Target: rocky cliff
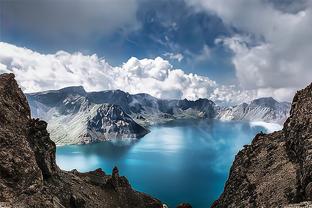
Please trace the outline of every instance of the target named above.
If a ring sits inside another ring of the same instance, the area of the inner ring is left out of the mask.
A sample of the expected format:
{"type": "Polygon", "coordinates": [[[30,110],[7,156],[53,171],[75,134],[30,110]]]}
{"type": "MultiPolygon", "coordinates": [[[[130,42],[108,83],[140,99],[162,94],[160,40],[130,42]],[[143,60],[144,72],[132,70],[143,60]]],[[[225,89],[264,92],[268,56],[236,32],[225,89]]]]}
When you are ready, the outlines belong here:
{"type": "Polygon", "coordinates": [[[312,95],[312,84],[297,93],[294,98],[291,108],[290,116],[285,123],[283,130],[269,134],[259,134],[255,137],[250,145],[246,145],[236,156],[230,171],[229,178],[226,183],[224,191],[218,200],[211,206],[214,207],[285,207],[311,207],[312,193],[312,95]]]}
{"type": "Polygon", "coordinates": [[[112,140],[126,138],[138,138],[148,133],[147,129],[150,125],[157,124],[179,119],[209,119],[232,120],[261,121],[277,123],[283,123],[289,114],[290,104],[278,102],[272,98],[263,98],[257,99],[248,104],[244,103],[238,106],[226,107],[217,106],[213,101],[207,99],[189,100],[168,100],[158,99],[150,95],[142,93],[133,95],[119,90],[111,90],[96,92],[86,92],[83,87],[68,87],[63,89],[29,94],[27,96],[31,109],[32,116],[45,120],[49,123],[48,130],[51,134],[51,139],[58,144],[68,144],[87,143],[102,140],[112,140]],[[117,117],[110,114],[115,112],[119,114],[117,117]]]}
{"type": "Polygon", "coordinates": [[[267,97],[263,98],[259,98],[252,101],[249,104],[245,103],[236,106],[226,107],[221,107],[217,108],[218,113],[216,114],[218,119],[223,120],[236,120],[257,121],[261,121],[273,123],[283,124],[289,115],[290,107],[290,103],[286,102],[279,102],[271,97],[267,97]]]}
{"type": "Polygon", "coordinates": [[[55,91],[50,91],[42,93],[30,94],[28,98],[33,117],[38,117],[41,119],[49,121],[48,130],[51,134],[51,139],[57,144],[84,144],[93,142],[129,138],[140,138],[149,132],[146,128],[135,122],[119,105],[104,103],[100,103],[92,102],[93,98],[87,97],[87,94],[82,87],[70,87],[55,91]]]}
{"type": "Polygon", "coordinates": [[[58,208],[71,207],[69,208],[98,207],[109,208],[113,207],[134,208],[132,207],[142,208],[151,207],[159,208],[163,206],[160,201],[142,193],[133,190],[125,177],[119,176],[117,168],[114,168],[112,175],[107,175],[100,169],[86,173],[80,173],[74,170],[70,172],[66,172],[59,169],[55,162],[55,144],[50,139],[47,130],[47,123],[37,119],[32,119],[30,115],[30,110],[25,96],[19,88],[12,74],[2,74],[0,77],[0,183],[0,198],[1,206],[26,208],[31,207],[49,207],[58,208]]]}
{"type": "Polygon", "coordinates": [[[118,90],[112,90],[97,92],[87,92],[81,87],[69,87],[64,89],[28,94],[27,97],[30,105],[32,116],[45,120],[49,123],[48,130],[51,134],[51,139],[58,144],[73,144],[88,143],[97,141],[123,139],[124,138],[140,138],[149,132],[147,129],[149,125],[169,121],[175,119],[183,119],[198,118],[211,119],[215,116],[214,103],[207,99],[200,99],[195,101],[183,100],[163,100],[155,98],[147,94],[138,94],[134,95],[118,90]]]}

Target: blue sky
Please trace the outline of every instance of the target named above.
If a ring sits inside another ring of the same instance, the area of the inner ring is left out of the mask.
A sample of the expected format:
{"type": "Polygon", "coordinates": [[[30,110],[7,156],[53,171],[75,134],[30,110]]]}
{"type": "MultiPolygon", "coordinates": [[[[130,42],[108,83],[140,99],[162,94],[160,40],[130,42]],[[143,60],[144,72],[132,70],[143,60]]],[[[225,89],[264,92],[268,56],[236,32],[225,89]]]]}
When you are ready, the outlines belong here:
{"type": "Polygon", "coordinates": [[[312,33],[307,27],[311,24],[311,3],[306,0],[293,1],[289,0],[188,0],[93,0],[89,1],[83,0],[74,1],[70,0],[14,0],[14,1],[0,1],[0,41],[19,47],[25,47],[41,54],[54,54],[61,50],[71,53],[79,52],[85,55],[97,54],[98,58],[104,58],[111,66],[121,66],[128,61],[130,57],[154,59],[159,56],[168,61],[176,69],[181,69],[186,73],[193,73],[207,77],[217,83],[220,88],[235,85],[236,90],[247,92],[253,97],[272,96],[281,100],[289,100],[295,91],[312,80],[309,59],[307,55],[312,49],[309,38],[312,33]],[[305,77],[296,75],[306,73],[305,77]]]}
{"type": "MultiPolygon", "coordinates": [[[[27,14],[21,14],[20,19],[17,17],[11,22],[4,8],[2,21],[7,24],[1,31],[1,40],[7,42],[39,51],[43,53],[53,53],[59,50],[63,50],[71,52],[81,51],[87,54],[91,54],[95,53],[106,58],[111,63],[117,65],[123,63],[133,56],[140,58],[154,58],[158,56],[168,58],[170,53],[183,55],[183,59],[180,61],[174,59],[170,61],[176,66],[183,69],[187,72],[192,72],[208,76],[222,83],[234,83],[234,71],[230,58],[231,55],[228,50],[214,42],[216,38],[231,35],[235,29],[224,24],[221,19],[215,15],[204,12],[197,11],[182,0],[161,0],[159,1],[139,1],[134,3],[138,5],[133,20],[137,26],[130,25],[124,25],[107,33],[105,32],[95,35],[90,31],[86,36],[81,36],[77,33],[81,32],[79,28],[74,30],[68,34],[71,27],[68,25],[49,29],[49,24],[63,24],[62,22],[51,23],[48,19],[58,15],[56,10],[54,14],[42,15],[40,21],[37,20],[33,21],[33,18],[40,18],[35,15],[27,14]],[[43,32],[39,30],[52,30],[56,30],[57,35],[51,35],[51,31],[43,32]],[[32,22],[37,25],[32,25],[32,22]]],[[[43,10],[50,9],[38,4],[39,1],[32,1],[31,5],[20,6],[24,4],[19,1],[12,3],[8,3],[4,6],[11,7],[11,12],[28,9],[32,12],[36,12],[36,7],[43,10]]],[[[79,18],[71,20],[73,21],[64,24],[79,24],[79,18]]],[[[105,25],[98,24],[92,29],[98,32],[98,27],[103,27],[105,30],[105,25]]],[[[88,26],[81,25],[81,30],[85,29],[90,30],[88,26]]],[[[67,4],[57,0],[55,4],[65,5],[67,4]]],[[[71,8],[65,11],[70,15],[71,8]]],[[[95,24],[91,21],[84,24],[95,24]]],[[[113,16],[109,21],[114,22],[113,16]]],[[[94,1],[90,1],[90,5],[94,1]]],[[[90,17],[86,17],[88,21],[90,17]]]]}

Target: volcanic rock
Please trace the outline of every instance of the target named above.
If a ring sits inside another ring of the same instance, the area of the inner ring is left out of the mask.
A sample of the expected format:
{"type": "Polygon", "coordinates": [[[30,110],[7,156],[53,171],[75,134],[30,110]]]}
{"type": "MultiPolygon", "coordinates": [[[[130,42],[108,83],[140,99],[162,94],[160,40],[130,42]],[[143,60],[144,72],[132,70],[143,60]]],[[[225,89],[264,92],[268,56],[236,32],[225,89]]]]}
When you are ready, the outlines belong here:
{"type": "Polygon", "coordinates": [[[236,156],[230,171],[230,175],[226,183],[224,191],[218,200],[215,201],[212,207],[224,208],[239,207],[311,207],[312,193],[312,95],[312,84],[306,88],[297,92],[293,100],[291,108],[290,116],[285,123],[283,130],[269,134],[259,134],[255,137],[250,145],[246,145],[236,156]]]}
{"type": "Polygon", "coordinates": [[[116,167],[113,177],[104,173],[101,169],[86,173],[80,173],[76,170],[68,172],[62,170],[56,165],[55,158],[55,144],[50,139],[49,134],[46,129],[47,123],[38,119],[32,119],[30,115],[30,110],[25,96],[15,81],[13,74],[2,74],[0,77],[0,202],[4,203],[10,207],[62,208],[66,207],[75,208],[110,208],[114,207],[131,208],[162,208],[161,202],[143,193],[138,192],[132,189],[127,179],[119,175],[116,167]]]}

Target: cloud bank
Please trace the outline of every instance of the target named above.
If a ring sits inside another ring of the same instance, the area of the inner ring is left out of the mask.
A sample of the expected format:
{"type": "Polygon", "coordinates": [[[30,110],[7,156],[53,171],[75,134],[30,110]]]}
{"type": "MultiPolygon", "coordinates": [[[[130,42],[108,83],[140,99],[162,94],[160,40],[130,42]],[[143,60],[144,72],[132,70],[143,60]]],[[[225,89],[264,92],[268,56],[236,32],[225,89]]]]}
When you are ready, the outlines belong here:
{"type": "Polygon", "coordinates": [[[311,39],[312,35],[312,3],[304,0],[293,1],[289,1],[285,4],[277,0],[239,0],[235,1],[227,0],[192,0],[188,3],[198,10],[203,10],[217,15],[227,24],[239,29],[242,32],[231,37],[220,38],[215,41],[222,44],[233,52],[233,56],[232,61],[235,67],[236,72],[236,76],[242,88],[248,90],[256,90],[258,95],[267,96],[273,96],[281,100],[290,100],[294,94],[296,90],[302,88],[312,81],[312,61],[311,57],[312,51],[311,39]]]}
{"type": "Polygon", "coordinates": [[[104,59],[100,58],[96,55],[84,55],[81,53],[75,53],[71,54],[63,51],[60,51],[54,54],[41,54],[37,52],[2,42],[0,45],[0,73],[14,73],[19,83],[25,92],[34,92],[54,89],[58,89],[69,86],[75,86],[79,85],[84,86],[87,91],[93,91],[119,89],[131,93],[148,93],[156,97],[166,99],[180,99],[185,98],[189,99],[208,98],[217,101],[222,101],[232,103],[241,102],[241,100],[248,100],[256,96],[251,92],[247,92],[241,91],[232,86],[219,85],[214,81],[204,76],[200,76],[196,74],[187,74],[183,70],[174,68],[168,61],[158,57],[154,59],[138,59],[134,57],[131,58],[121,66],[114,67],[108,64],[104,59]]]}

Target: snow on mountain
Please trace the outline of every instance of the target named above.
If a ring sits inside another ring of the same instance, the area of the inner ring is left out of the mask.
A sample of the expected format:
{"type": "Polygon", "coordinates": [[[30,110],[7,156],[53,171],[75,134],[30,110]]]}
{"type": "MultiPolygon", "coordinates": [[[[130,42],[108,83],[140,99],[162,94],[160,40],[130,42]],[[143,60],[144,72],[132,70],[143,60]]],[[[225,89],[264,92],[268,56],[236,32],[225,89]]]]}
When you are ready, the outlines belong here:
{"type": "Polygon", "coordinates": [[[218,114],[217,112],[217,118],[221,120],[235,120],[258,121],[262,121],[266,122],[282,124],[286,119],[289,115],[291,104],[286,102],[279,102],[271,97],[267,97],[265,98],[261,98],[253,100],[249,104],[245,103],[236,106],[230,107],[217,107],[218,114]]]}
{"type": "Polygon", "coordinates": [[[287,117],[290,107],[290,103],[282,103],[278,102],[272,98],[263,98],[257,99],[248,104],[244,103],[240,105],[231,107],[222,107],[207,99],[200,99],[193,101],[185,99],[183,100],[166,100],[158,99],[150,95],[142,93],[133,95],[119,90],[112,90],[96,92],[86,92],[82,87],[70,87],[57,90],[27,94],[33,117],[38,117],[45,120],[49,123],[48,129],[51,134],[51,138],[58,144],[88,143],[97,141],[121,139],[126,138],[138,138],[143,136],[148,133],[147,128],[151,125],[162,123],[178,119],[209,119],[232,120],[260,121],[278,123],[283,122],[287,117]]]}
{"type": "Polygon", "coordinates": [[[51,138],[58,144],[77,144],[116,139],[131,138],[138,138],[143,136],[149,132],[147,129],[138,124],[128,115],[123,110],[120,106],[106,103],[98,104],[90,102],[83,91],[77,91],[77,87],[58,91],[51,91],[27,95],[30,104],[33,117],[39,117],[49,122],[48,129],[51,135],[51,138]]]}

